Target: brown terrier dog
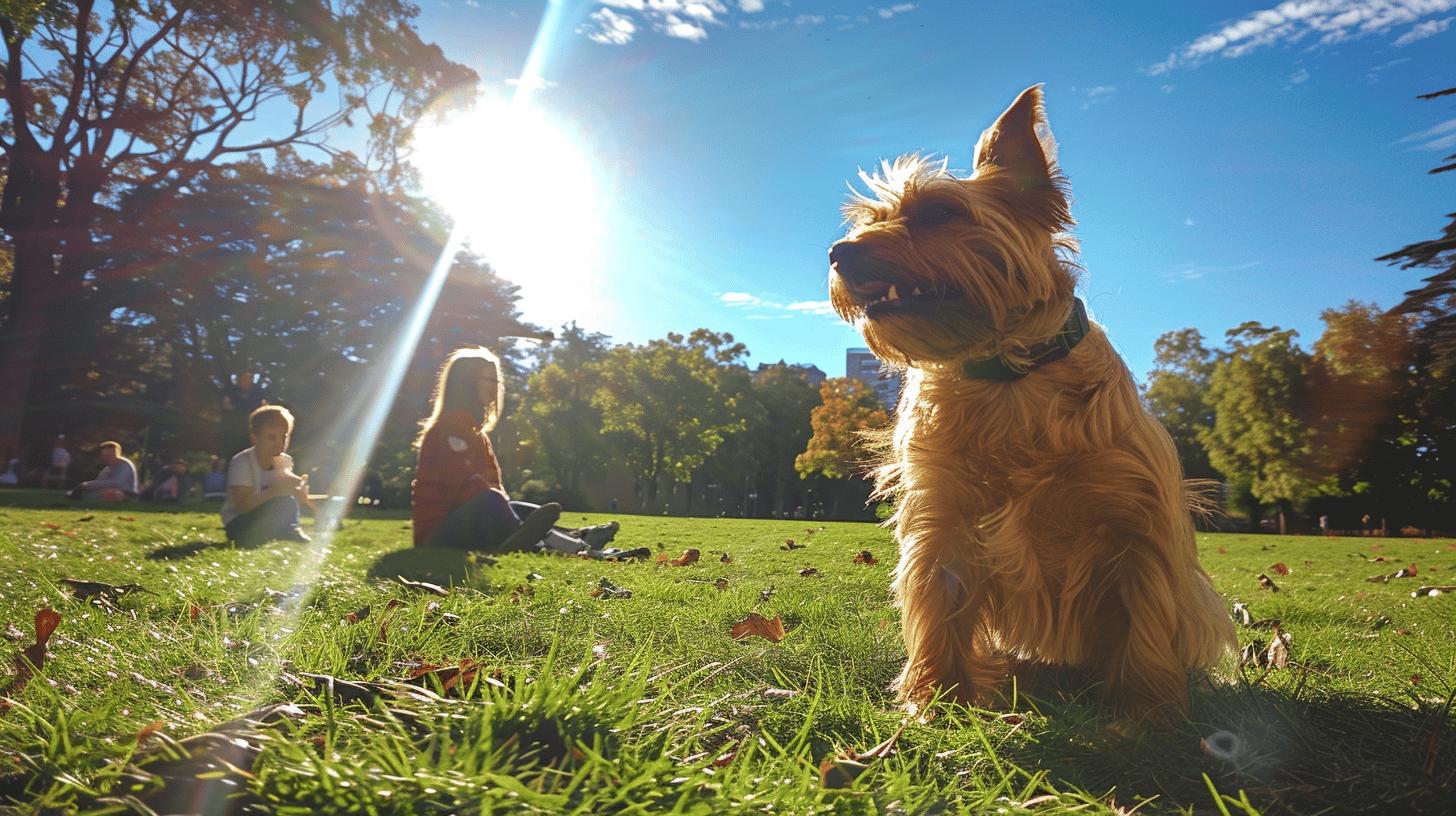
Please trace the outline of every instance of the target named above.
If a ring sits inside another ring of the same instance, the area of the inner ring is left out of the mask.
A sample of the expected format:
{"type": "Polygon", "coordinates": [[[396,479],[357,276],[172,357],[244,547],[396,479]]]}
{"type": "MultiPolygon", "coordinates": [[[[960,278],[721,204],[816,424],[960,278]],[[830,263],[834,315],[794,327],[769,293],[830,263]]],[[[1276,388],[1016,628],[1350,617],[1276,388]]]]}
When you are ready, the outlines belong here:
{"type": "Polygon", "coordinates": [[[1053,161],[1038,85],[1025,91],[979,140],[971,178],[954,178],[941,163],[911,155],[882,164],[879,175],[860,174],[872,194],[855,196],[845,207],[850,233],[831,248],[830,293],[838,314],[858,327],[879,359],[907,370],[892,441],[877,473],[877,493],[896,500],[895,529],[901,552],[893,584],[901,609],[907,661],[894,685],[902,700],[914,704],[931,697],[937,686],[962,701],[987,700],[1015,668],[1043,665],[1081,668],[1101,681],[1106,696],[1122,719],[1169,724],[1187,711],[1187,670],[1213,666],[1235,645],[1232,622],[1197,559],[1190,500],[1171,438],[1142,407],[1133,379],[1100,327],[1090,324],[1074,290],[1077,274],[1065,182],[1053,161]]]}

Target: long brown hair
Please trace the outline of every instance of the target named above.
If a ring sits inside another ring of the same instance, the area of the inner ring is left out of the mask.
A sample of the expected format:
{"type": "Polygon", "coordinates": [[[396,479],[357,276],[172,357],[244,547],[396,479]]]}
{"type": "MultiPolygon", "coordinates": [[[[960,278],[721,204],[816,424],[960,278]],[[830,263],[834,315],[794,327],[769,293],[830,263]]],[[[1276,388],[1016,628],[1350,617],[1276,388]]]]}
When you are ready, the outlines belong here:
{"type": "Polygon", "coordinates": [[[441,367],[433,394],[433,408],[430,416],[421,423],[421,431],[413,445],[418,449],[425,435],[445,413],[462,409],[477,418],[480,429],[488,431],[494,428],[501,414],[504,396],[504,381],[499,358],[487,348],[475,346],[459,348],[452,352],[441,367]],[[491,405],[481,405],[478,392],[478,380],[487,369],[494,369],[497,381],[497,391],[491,405]]]}

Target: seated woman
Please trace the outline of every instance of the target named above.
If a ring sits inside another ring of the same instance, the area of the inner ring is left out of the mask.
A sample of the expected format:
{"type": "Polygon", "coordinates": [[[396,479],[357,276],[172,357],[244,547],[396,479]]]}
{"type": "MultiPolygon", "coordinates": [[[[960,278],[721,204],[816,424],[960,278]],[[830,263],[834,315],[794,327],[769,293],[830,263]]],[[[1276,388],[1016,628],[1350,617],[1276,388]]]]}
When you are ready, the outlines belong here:
{"type": "Polygon", "coordinates": [[[502,485],[501,472],[486,431],[493,429],[499,417],[504,395],[499,359],[487,349],[472,347],[455,350],[442,366],[436,385],[433,410],[415,443],[418,453],[416,477],[412,485],[412,512],[415,546],[480,550],[502,552],[542,550],[607,559],[647,558],[651,553],[646,547],[633,550],[597,549],[612,539],[619,527],[617,522],[569,531],[553,528],[562,508],[555,502],[539,505],[510,500],[502,485]]]}
{"type": "Polygon", "coordinates": [[[185,460],[177,459],[161,470],[151,482],[141,488],[139,499],[144,502],[167,502],[180,504],[188,500],[191,488],[191,483],[188,464],[185,460]]]}
{"type": "Polygon", "coordinates": [[[220,512],[228,539],[244,547],[256,546],[271,540],[309,542],[311,538],[299,527],[300,504],[309,506],[307,477],[293,473],[294,460],[287,452],[295,419],[287,409],[276,405],[263,405],[249,414],[248,425],[252,446],[233,456],[227,470],[227,496],[220,512]]]}
{"type": "Polygon", "coordinates": [[[138,493],[137,471],[132,461],[122,455],[121,445],[114,441],[105,441],[98,446],[98,451],[103,467],[96,478],[81,483],[67,493],[70,498],[106,501],[117,501],[136,498],[138,493]]]}
{"type": "MultiPolygon", "coordinates": [[[[498,357],[484,348],[468,347],[454,350],[441,368],[436,385],[432,415],[424,421],[415,445],[418,451],[416,477],[412,484],[412,514],[415,546],[509,552],[538,550],[562,512],[557,502],[538,506],[510,500],[503,488],[500,467],[486,432],[493,429],[500,415],[504,392],[498,357]]],[[[580,539],[562,542],[554,535],[550,543],[573,552],[587,547],[580,539]]]]}

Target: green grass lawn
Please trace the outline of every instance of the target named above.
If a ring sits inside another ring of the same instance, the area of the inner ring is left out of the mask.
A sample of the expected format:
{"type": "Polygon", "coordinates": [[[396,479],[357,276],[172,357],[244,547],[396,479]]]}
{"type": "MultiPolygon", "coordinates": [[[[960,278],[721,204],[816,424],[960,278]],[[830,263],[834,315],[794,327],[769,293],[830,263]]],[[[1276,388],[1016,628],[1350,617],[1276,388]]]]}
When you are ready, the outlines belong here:
{"type": "MultiPolygon", "coordinates": [[[[928,721],[906,721],[885,690],[903,655],[887,585],[895,554],[889,532],[868,524],[621,517],[620,546],[646,546],[675,558],[695,547],[702,555],[694,565],[610,564],[563,557],[512,555],[494,561],[410,550],[408,520],[375,512],[348,521],[327,546],[278,543],[247,551],[225,547],[213,507],[176,512],[66,505],[54,493],[0,492],[0,689],[11,684],[43,607],[60,613],[43,666],[22,690],[0,691],[0,810],[31,812],[725,813],[1450,813],[1456,810],[1456,732],[1449,707],[1456,687],[1456,596],[1411,597],[1420,585],[1456,584],[1456,541],[1216,535],[1199,536],[1203,559],[1221,594],[1290,634],[1288,667],[1252,667],[1195,690],[1191,723],[1172,731],[1117,737],[1093,692],[1068,686],[993,712],[942,705],[928,721]],[[783,620],[786,638],[733,640],[729,629],[751,611],[783,620]],[[139,585],[146,591],[78,600],[64,578],[139,585]],[[904,726],[883,757],[833,761],[889,740],[904,726]],[[398,582],[396,575],[448,587],[443,596],[398,582]],[[592,596],[604,578],[631,597],[592,596]],[[1416,577],[1366,582],[1414,563],[1416,577]],[[878,563],[854,563],[866,549],[878,563]],[[1265,572],[1281,591],[1260,587],[1265,572]]],[[[1274,637],[1268,623],[1239,629],[1241,645],[1274,637]]],[[[566,514],[565,522],[598,522],[606,517],[566,514]]]]}

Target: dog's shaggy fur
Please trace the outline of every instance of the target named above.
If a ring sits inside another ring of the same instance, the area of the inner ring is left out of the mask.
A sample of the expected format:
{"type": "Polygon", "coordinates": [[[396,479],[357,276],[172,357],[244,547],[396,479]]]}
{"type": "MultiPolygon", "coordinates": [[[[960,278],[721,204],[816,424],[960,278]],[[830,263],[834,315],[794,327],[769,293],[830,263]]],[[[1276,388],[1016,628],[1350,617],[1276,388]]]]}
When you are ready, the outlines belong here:
{"type": "Polygon", "coordinates": [[[1039,366],[1030,358],[1041,344],[1060,333],[1073,310],[1077,271],[1065,182],[1055,166],[1038,86],[1025,91],[977,143],[973,176],[954,178],[944,164],[909,155],[882,165],[879,175],[860,174],[870,191],[845,205],[850,231],[831,250],[830,296],[839,315],[856,324],[879,359],[907,369],[893,439],[877,475],[877,490],[897,503],[893,524],[902,551],[893,586],[901,607],[907,661],[894,686],[905,702],[925,701],[937,687],[964,701],[985,701],[1003,688],[1009,673],[1040,664],[1079,668],[1093,674],[1121,719],[1167,724],[1187,711],[1187,671],[1215,665],[1235,645],[1231,620],[1197,560],[1189,497],[1171,439],[1141,405],[1133,378],[1097,325],[1065,358],[1039,366]],[[1008,380],[969,379],[965,363],[998,358],[1024,377],[1008,380]]]}

